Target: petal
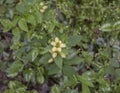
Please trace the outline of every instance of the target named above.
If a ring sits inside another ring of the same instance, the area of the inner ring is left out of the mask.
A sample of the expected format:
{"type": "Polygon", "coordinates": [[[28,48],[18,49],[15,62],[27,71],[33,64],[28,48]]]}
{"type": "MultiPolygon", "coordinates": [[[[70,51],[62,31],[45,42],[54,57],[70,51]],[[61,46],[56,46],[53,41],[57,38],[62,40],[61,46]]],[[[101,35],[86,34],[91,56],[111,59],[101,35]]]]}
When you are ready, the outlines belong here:
{"type": "Polygon", "coordinates": [[[66,45],[62,43],[63,44],[60,44],[61,49],[62,48],[65,48],[66,46],[66,45]]]}
{"type": "Polygon", "coordinates": [[[43,6],[45,4],[42,2],[41,1],[40,6],[43,6]]]}
{"type": "Polygon", "coordinates": [[[55,42],[59,42],[59,38],[57,36],[55,39],[55,42]]]}
{"type": "Polygon", "coordinates": [[[56,43],[55,42],[51,42],[52,47],[53,46],[56,46],[56,43]]]}
{"type": "Polygon", "coordinates": [[[61,57],[64,58],[67,56],[63,53],[60,53],[61,57]]]}
{"type": "Polygon", "coordinates": [[[53,54],[52,52],[52,56],[54,59],[57,55],[57,53],[55,51],[53,54]]]}
{"type": "Polygon", "coordinates": [[[43,8],[45,11],[48,7],[49,6],[43,6],[43,8]]]}
{"type": "Polygon", "coordinates": [[[40,8],[40,12],[43,13],[46,11],[42,9],[41,10],[40,8]]]}
{"type": "Polygon", "coordinates": [[[62,44],[62,42],[63,41],[59,40],[59,44],[62,44]]]}
{"type": "Polygon", "coordinates": [[[48,63],[52,63],[53,61],[52,57],[51,59],[48,60],[48,63]]]}
{"type": "Polygon", "coordinates": [[[58,50],[56,49],[58,48],[54,47],[52,48],[52,52],[54,52],[58,50]]]}
{"type": "Polygon", "coordinates": [[[60,52],[63,50],[61,48],[57,48],[57,51],[60,52]]]}

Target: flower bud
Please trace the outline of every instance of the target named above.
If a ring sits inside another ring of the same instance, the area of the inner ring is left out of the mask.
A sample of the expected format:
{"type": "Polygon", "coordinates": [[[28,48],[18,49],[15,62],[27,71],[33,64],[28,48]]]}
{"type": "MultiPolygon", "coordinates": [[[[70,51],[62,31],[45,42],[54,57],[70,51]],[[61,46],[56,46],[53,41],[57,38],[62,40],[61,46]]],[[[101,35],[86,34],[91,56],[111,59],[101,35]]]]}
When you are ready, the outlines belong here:
{"type": "Polygon", "coordinates": [[[51,42],[51,45],[56,46],[56,43],[55,42],[51,42]]]}
{"type": "Polygon", "coordinates": [[[51,59],[48,60],[48,63],[54,62],[53,61],[52,57],[51,59]]]}
{"type": "Polygon", "coordinates": [[[59,42],[59,38],[57,36],[55,39],[55,42],[59,42]]]}
{"type": "Polygon", "coordinates": [[[45,4],[42,2],[41,1],[40,6],[43,6],[45,4]]]}
{"type": "Polygon", "coordinates": [[[46,11],[44,9],[40,9],[40,12],[43,13],[46,11]]]}
{"type": "Polygon", "coordinates": [[[62,44],[62,42],[63,41],[59,40],[59,44],[62,44]]]}
{"type": "Polygon", "coordinates": [[[61,48],[57,48],[57,51],[60,52],[63,50],[61,48]]]}
{"type": "Polygon", "coordinates": [[[52,52],[52,56],[54,59],[57,55],[58,54],[54,52],[53,54],[52,52]]]}
{"type": "Polygon", "coordinates": [[[43,8],[45,11],[48,7],[49,6],[43,6],[43,8]]]}
{"type": "Polygon", "coordinates": [[[56,49],[58,48],[54,47],[52,48],[52,52],[54,52],[58,50],[56,49]]]}
{"type": "Polygon", "coordinates": [[[66,46],[66,45],[62,43],[63,44],[60,44],[61,49],[62,48],[65,48],[66,46]]]}

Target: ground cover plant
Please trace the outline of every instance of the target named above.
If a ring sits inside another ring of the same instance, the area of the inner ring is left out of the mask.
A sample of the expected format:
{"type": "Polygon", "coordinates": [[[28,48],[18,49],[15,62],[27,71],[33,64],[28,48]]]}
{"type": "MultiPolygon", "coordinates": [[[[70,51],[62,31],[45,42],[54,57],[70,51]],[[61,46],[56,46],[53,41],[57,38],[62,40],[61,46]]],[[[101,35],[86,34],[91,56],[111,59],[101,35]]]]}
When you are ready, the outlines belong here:
{"type": "Polygon", "coordinates": [[[0,0],[0,93],[120,93],[120,0],[0,0]]]}

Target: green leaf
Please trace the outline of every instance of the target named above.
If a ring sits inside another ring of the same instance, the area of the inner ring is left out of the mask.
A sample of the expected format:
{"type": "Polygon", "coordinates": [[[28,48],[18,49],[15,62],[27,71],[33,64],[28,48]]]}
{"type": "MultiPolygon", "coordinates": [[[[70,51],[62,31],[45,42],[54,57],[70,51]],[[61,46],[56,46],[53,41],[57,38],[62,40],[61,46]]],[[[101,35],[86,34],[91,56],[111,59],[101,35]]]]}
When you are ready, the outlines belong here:
{"type": "Polygon", "coordinates": [[[37,82],[41,84],[44,83],[44,78],[42,74],[40,73],[38,73],[37,76],[37,82]]]}
{"type": "Polygon", "coordinates": [[[5,93],[15,93],[14,90],[9,89],[8,91],[8,89],[3,92],[5,93]]]}
{"type": "Polygon", "coordinates": [[[68,87],[65,89],[65,93],[78,93],[78,90],[76,89],[72,89],[68,87]]]}
{"type": "Polygon", "coordinates": [[[78,44],[79,44],[79,43],[81,40],[81,36],[79,35],[72,35],[74,36],[70,36],[68,40],[68,45],[69,47],[74,46],[78,44]]]}
{"type": "Polygon", "coordinates": [[[16,81],[10,81],[8,85],[10,87],[8,88],[12,88],[11,89],[16,87],[16,81]]]}
{"type": "Polygon", "coordinates": [[[48,33],[52,33],[54,30],[55,26],[55,22],[53,21],[48,22],[50,21],[46,22],[46,26],[47,24],[48,26],[47,25],[48,33]],[[51,25],[51,23],[52,23],[52,24],[51,25]]]}
{"type": "MultiPolygon", "coordinates": [[[[25,65],[27,65],[28,64],[28,62],[31,62],[32,61],[32,53],[31,52],[26,53],[23,57],[21,58],[25,65]]],[[[21,51],[20,51],[21,52],[21,51]]],[[[22,53],[21,53],[22,54],[22,53]]]]}
{"type": "Polygon", "coordinates": [[[112,31],[112,25],[110,23],[106,23],[108,24],[105,24],[101,26],[100,30],[104,32],[108,32],[112,31]]]}
{"type": "Polygon", "coordinates": [[[42,83],[44,83],[44,75],[43,77],[44,72],[44,68],[42,67],[38,67],[37,70],[37,82],[41,84],[42,83]]]}
{"type": "Polygon", "coordinates": [[[44,55],[40,58],[39,63],[42,64],[47,64],[49,59],[51,58],[51,55],[48,53],[44,55]]]}
{"type": "Polygon", "coordinates": [[[117,69],[115,70],[116,76],[120,77],[120,69],[117,69]]]}
{"type": "Polygon", "coordinates": [[[18,27],[17,27],[12,30],[13,36],[13,40],[15,44],[16,41],[16,43],[20,40],[21,36],[21,35],[20,31],[18,27]]]}
{"type": "Polygon", "coordinates": [[[52,88],[50,93],[60,93],[60,90],[59,89],[55,84],[52,88]]]}
{"type": "Polygon", "coordinates": [[[11,4],[16,0],[6,0],[5,4],[6,3],[11,4]]]}
{"type": "Polygon", "coordinates": [[[28,15],[27,18],[28,23],[29,23],[35,26],[36,24],[36,20],[34,16],[32,15],[28,15]]]}
{"type": "Polygon", "coordinates": [[[120,21],[119,21],[115,22],[115,24],[113,26],[113,27],[115,30],[119,30],[120,28],[120,21]]]}
{"type": "Polygon", "coordinates": [[[14,16],[14,19],[12,21],[14,27],[19,28],[15,25],[17,25],[19,20],[21,17],[17,16],[14,16]]]}
{"type": "Polygon", "coordinates": [[[42,23],[43,20],[42,19],[43,17],[41,13],[37,11],[35,12],[34,13],[37,23],[42,23]]]}
{"type": "Polygon", "coordinates": [[[22,14],[26,12],[27,10],[25,3],[21,3],[16,5],[16,9],[19,13],[23,13],[22,14]]]}
{"type": "Polygon", "coordinates": [[[19,20],[18,24],[21,30],[28,32],[28,28],[26,20],[23,18],[19,20]]]}
{"type": "Polygon", "coordinates": [[[115,90],[114,93],[120,93],[120,85],[117,85],[115,90]]]}
{"type": "Polygon", "coordinates": [[[89,87],[84,84],[82,84],[82,93],[90,93],[89,87]]]}
{"type": "Polygon", "coordinates": [[[32,51],[32,61],[33,61],[37,58],[38,54],[38,49],[37,51],[36,49],[32,51]]]}
{"type": "Polygon", "coordinates": [[[51,64],[47,70],[48,70],[48,75],[52,75],[60,73],[60,68],[55,64],[51,64]],[[53,68],[54,68],[54,69],[53,70],[53,68]]]}
{"type": "Polygon", "coordinates": [[[34,72],[31,68],[24,70],[23,74],[24,72],[24,77],[27,82],[31,81],[34,82],[35,82],[35,72],[34,72]]]}
{"type": "Polygon", "coordinates": [[[69,77],[70,79],[73,75],[77,74],[74,68],[70,66],[65,65],[64,67],[63,65],[63,73],[64,75],[69,77]]]}
{"type": "Polygon", "coordinates": [[[21,72],[24,66],[22,63],[23,62],[18,62],[20,61],[12,63],[12,65],[10,65],[10,66],[7,70],[8,75],[6,76],[10,77],[14,77],[17,76],[18,73],[21,72]]]}
{"type": "Polygon", "coordinates": [[[61,69],[62,69],[63,63],[63,59],[59,56],[57,56],[54,60],[57,66],[61,69]]]}
{"type": "Polygon", "coordinates": [[[38,93],[37,90],[33,90],[31,91],[29,92],[31,93],[38,93]]]}
{"type": "Polygon", "coordinates": [[[64,63],[68,65],[77,65],[83,62],[84,60],[84,59],[77,56],[73,57],[72,59],[68,60],[67,59],[64,63]]]}
{"type": "Polygon", "coordinates": [[[0,16],[2,16],[6,11],[6,7],[4,6],[0,6],[0,16]]]}
{"type": "Polygon", "coordinates": [[[114,67],[119,67],[119,62],[115,61],[112,61],[111,65],[114,67]]]}
{"type": "Polygon", "coordinates": [[[6,69],[6,67],[7,67],[5,62],[0,61],[0,69],[1,71],[6,69]]]}
{"type": "Polygon", "coordinates": [[[48,32],[51,33],[54,31],[55,26],[54,22],[53,24],[49,26],[49,28],[48,32]]]}
{"type": "Polygon", "coordinates": [[[3,52],[4,50],[4,43],[0,42],[0,52],[3,52]]]}
{"type": "Polygon", "coordinates": [[[7,90],[11,91],[7,93],[11,93],[12,90],[12,93],[25,93],[25,92],[27,88],[27,87],[22,84],[21,82],[15,81],[10,81],[8,85],[9,87],[9,89],[7,90]]]}
{"type": "Polygon", "coordinates": [[[75,57],[77,54],[76,50],[70,49],[69,52],[69,54],[66,59],[69,60],[75,57]]]}
{"type": "Polygon", "coordinates": [[[14,10],[11,8],[9,8],[8,14],[7,14],[10,19],[13,19],[14,14],[14,10]]]}
{"type": "Polygon", "coordinates": [[[82,76],[78,76],[78,80],[83,84],[90,87],[94,87],[93,83],[87,78],[89,77],[82,76]]]}
{"type": "Polygon", "coordinates": [[[115,73],[115,70],[112,65],[109,65],[109,66],[105,68],[105,72],[110,74],[115,73]]]}
{"type": "Polygon", "coordinates": [[[5,0],[0,0],[0,5],[2,5],[4,1],[5,0]]]}
{"type": "Polygon", "coordinates": [[[4,32],[8,32],[9,30],[13,28],[13,23],[8,19],[4,19],[0,20],[0,21],[4,28],[4,32]]]}

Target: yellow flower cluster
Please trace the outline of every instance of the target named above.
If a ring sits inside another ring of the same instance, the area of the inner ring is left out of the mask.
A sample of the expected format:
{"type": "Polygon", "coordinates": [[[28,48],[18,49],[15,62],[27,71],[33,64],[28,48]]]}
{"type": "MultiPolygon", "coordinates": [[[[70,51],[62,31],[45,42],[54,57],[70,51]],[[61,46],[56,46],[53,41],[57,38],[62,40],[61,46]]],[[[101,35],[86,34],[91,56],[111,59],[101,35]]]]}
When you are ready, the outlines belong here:
{"type": "Polygon", "coordinates": [[[65,53],[61,52],[63,51],[61,50],[67,46],[60,40],[59,39],[57,36],[55,39],[55,41],[52,41],[51,44],[53,46],[51,50],[50,51],[50,52],[52,56],[52,58],[48,60],[48,64],[49,63],[53,62],[54,58],[56,58],[59,53],[61,57],[64,58],[66,57],[65,53]]]}
{"type": "Polygon", "coordinates": [[[49,7],[43,4],[45,3],[41,2],[40,5],[41,6],[43,7],[40,9],[41,14],[42,13],[46,12],[44,11],[49,7]]]}

